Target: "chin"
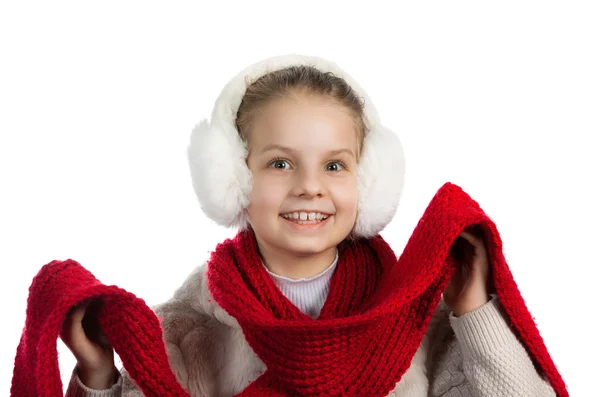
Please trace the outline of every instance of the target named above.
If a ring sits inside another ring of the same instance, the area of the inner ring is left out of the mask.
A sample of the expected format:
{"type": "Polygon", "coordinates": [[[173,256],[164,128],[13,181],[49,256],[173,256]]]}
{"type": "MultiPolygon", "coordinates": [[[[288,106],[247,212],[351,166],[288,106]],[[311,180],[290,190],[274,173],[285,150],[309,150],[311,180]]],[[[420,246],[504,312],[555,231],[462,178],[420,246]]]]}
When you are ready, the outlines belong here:
{"type": "Polygon", "coordinates": [[[287,235],[283,233],[279,235],[281,244],[285,249],[300,255],[313,255],[321,253],[335,247],[344,240],[345,236],[340,235],[338,236],[330,232],[329,233],[310,235],[300,235],[302,234],[287,235]]]}
{"type": "Polygon", "coordinates": [[[306,241],[299,241],[298,240],[285,244],[285,249],[300,255],[313,255],[321,253],[330,249],[336,245],[331,242],[327,242],[322,239],[318,241],[311,241],[307,238],[306,241]]]}

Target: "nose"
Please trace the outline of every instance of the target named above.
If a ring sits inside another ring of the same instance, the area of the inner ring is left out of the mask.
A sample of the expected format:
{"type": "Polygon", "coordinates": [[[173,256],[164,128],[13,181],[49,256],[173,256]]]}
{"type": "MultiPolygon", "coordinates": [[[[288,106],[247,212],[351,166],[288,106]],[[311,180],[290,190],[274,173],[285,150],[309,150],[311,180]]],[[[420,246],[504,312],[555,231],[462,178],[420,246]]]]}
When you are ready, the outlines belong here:
{"type": "Polygon", "coordinates": [[[302,197],[320,197],[324,195],[326,190],[323,179],[324,175],[314,170],[303,169],[303,170],[296,173],[296,179],[294,182],[294,187],[293,192],[295,196],[302,197]]]}

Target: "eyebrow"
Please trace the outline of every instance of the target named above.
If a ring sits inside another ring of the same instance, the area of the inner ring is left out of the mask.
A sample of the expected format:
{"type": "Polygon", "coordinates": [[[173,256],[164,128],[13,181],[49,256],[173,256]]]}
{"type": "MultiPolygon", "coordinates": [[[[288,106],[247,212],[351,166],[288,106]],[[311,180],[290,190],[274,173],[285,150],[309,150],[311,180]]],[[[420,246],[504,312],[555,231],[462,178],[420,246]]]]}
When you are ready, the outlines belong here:
{"type": "MultiPolygon", "coordinates": [[[[274,150],[279,150],[290,153],[294,153],[297,151],[293,149],[288,147],[287,147],[275,144],[269,144],[264,147],[260,152],[262,154],[269,151],[274,150]]],[[[328,152],[328,155],[335,155],[343,153],[346,153],[354,157],[354,153],[349,149],[345,148],[342,149],[332,150],[328,152]]]]}

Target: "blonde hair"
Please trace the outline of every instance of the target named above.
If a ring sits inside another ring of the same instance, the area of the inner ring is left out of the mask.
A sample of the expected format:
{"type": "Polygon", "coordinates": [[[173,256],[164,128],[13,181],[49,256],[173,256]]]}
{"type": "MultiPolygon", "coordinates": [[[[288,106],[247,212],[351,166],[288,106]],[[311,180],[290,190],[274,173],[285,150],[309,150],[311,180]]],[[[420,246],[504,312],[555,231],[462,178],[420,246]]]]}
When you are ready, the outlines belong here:
{"type": "Polygon", "coordinates": [[[284,98],[299,93],[321,95],[328,98],[345,107],[354,121],[358,144],[357,160],[359,158],[364,138],[367,132],[367,127],[364,117],[364,102],[346,82],[346,81],[330,72],[325,73],[311,66],[292,66],[277,71],[271,72],[261,77],[254,82],[249,84],[238,110],[236,120],[236,126],[243,140],[247,142],[256,111],[270,101],[276,98],[284,98]]]}

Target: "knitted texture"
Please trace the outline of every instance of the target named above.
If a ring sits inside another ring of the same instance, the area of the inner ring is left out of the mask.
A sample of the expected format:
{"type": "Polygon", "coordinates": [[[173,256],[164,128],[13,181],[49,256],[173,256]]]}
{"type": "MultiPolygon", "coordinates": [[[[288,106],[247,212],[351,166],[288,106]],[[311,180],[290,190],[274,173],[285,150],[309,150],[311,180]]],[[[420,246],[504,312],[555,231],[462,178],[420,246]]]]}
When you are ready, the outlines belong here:
{"type": "Polygon", "coordinates": [[[240,323],[249,344],[266,365],[268,370],[238,396],[387,396],[408,368],[443,292],[458,264],[450,252],[460,233],[469,226],[480,225],[489,251],[494,285],[518,336],[524,341],[534,361],[545,373],[559,397],[567,396],[566,387],[551,358],[513,278],[502,252],[502,243],[495,225],[477,204],[458,186],[447,183],[434,196],[398,260],[389,245],[378,235],[370,239],[347,240],[340,244],[338,267],[331,280],[329,295],[317,320],[310,319],[281,294],[261,264],[254,234],[250,229],[219,245],[209,260],[207,273],[210,290],[217,303],[240,323]]]}
{"type": "MultiPolygon", "coordinates": [[[[516,335],[520,338],[536,366],[547,378],[559,397],[568,396],[566,387],[547,350],[506,263],[499,234],[494,224],[471,198],[457,186],[447,182],[434,196],[398,260],[381,236],[344,242],[339,246],[339,259],[325,304],[318,319],[313,321],[284,297],[261,264],[253,231],[249,229],[217,246],[209,261],[207,271],[209,287],[214,299],[240,323],[247,341],[268,369],[238,396],[387,396],[408,368],[444,290],[457,265],[449,251],[462,230],[477,223],[482,228],[490,257],[494,285],[500,302],[504,307],[516,335]]],[[[11,391],[13,397],[55,397],[63,395],[57,356],[56,343],[63,321],[72,306],[91,298],[101,299],[103,303],[99,316],[100,324],[130,376],[147,397],[188,396],[178,383],[169,366],[159,321],[142,300],[117,287],[104,285],[74,260],[50,262],[41,269],[30,287],[25,327],[17,351],[11,391]]]]}
{"type": "Polygon", "coordinates": [[[35,277],[29,289],[25,326],[17,350],[11,389],[11,397],[52,397],[63,396],[63,391],[58,364],[57,341],[63,322],[72,306],[92,298],[100,298],[103,304],[99,314],[99,323],[111,344],[146,397],[183,397],[188,395],[179,384],[169,365],[159,320],[155,314],[143,301],[132,294],[115,286],[107,286],[102,284],[88,271],[75,261],[69,259],[65,261],[53,261],[43,267],[35,277]]]}

